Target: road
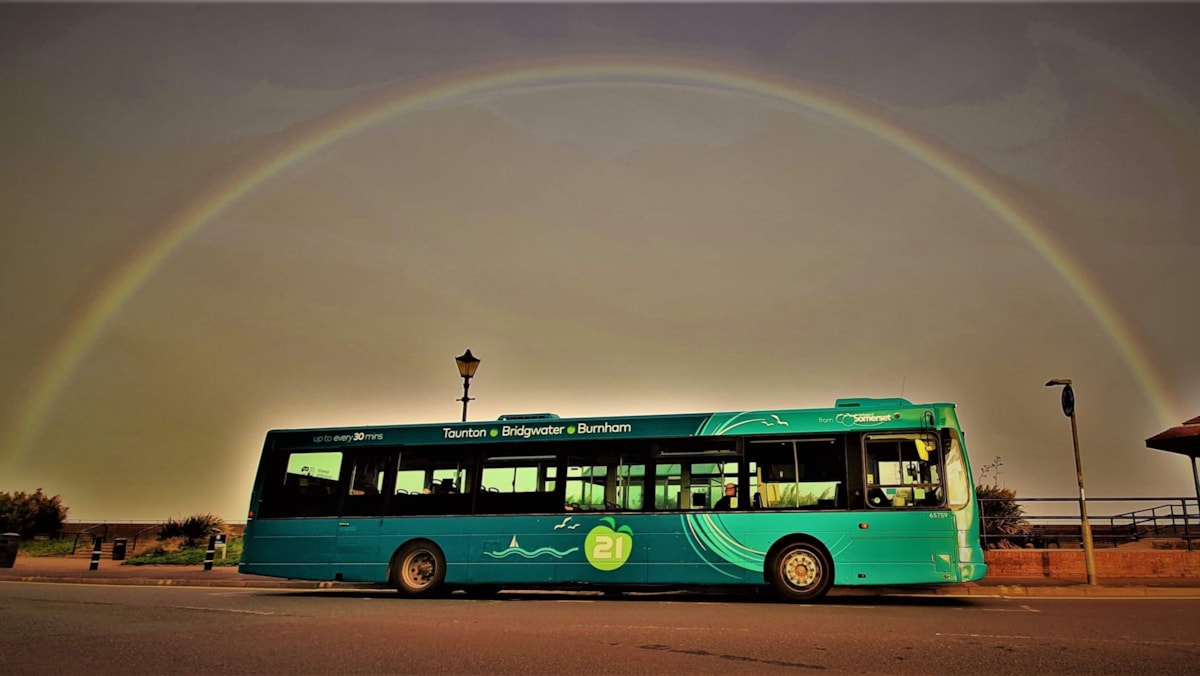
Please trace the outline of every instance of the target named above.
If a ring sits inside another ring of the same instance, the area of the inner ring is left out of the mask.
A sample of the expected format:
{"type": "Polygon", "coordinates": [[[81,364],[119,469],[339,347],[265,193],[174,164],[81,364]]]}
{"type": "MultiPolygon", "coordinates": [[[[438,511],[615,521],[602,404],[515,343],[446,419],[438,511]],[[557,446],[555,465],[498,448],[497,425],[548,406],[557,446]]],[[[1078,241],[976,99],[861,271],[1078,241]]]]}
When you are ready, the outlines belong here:
{"type": "Polygon", "coordinates": [[[817,605],[789,605],[747,595],[670,594],[609,596],[561,593],[506,593],[484,601],[460,596],[411,602],[386,591],[289,590],[0,583],[0,673],[192,673],[740,673],[783,672],[885,673],[1195,673],[1200,670],[1200,599],[1038,599],[834,596],[817,605]]]}

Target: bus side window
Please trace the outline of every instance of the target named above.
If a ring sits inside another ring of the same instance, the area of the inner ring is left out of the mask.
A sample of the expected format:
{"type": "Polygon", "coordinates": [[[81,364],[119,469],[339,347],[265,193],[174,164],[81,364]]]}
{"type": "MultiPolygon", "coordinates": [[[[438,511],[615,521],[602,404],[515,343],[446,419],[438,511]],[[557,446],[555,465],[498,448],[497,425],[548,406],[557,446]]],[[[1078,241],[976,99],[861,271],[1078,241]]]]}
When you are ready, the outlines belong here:
{"type": "Polygon", "coordinates": [[[751,488],[758,496],[755,508],[778,509],[828,510],[846,508],[847,464],[845,435],[775,439],[758,439],[750,441],[746,456],[750,464],[751,488]]]}
{"type": "Polygon", "coordinates": [[[348,463],[349,479],[347,483],[347,492],[341,513],[347,516],[382,516],[384,503],[384,484],[390,459],[389,455],[373,453],[368,455],[358,455],[351,458],[348,463]]]}
{"type": "Polygon", "coordinates": [[[295,452],[288,455],[283,465],[283,474],[275,480],[264,485],[260,517],[336,516],[340,497],[337,488],[341,476],[342,452],[295,452]]]}

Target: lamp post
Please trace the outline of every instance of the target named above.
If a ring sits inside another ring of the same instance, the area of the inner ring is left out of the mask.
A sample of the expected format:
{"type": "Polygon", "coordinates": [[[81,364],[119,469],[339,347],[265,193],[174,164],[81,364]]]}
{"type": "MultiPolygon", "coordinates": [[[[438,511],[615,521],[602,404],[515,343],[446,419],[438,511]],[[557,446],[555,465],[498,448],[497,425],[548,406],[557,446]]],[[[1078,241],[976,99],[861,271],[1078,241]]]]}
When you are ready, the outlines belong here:
{"type": "Polygon", "coordinates": [[[1080,454],[1075,411],[1075,402],[1071,379],[1053,379],[1046,383],[1045,387],[1063,386],[1061,400],[1063,413],[1070,418],[1078,485],[1082,536],[1085,555],[1085,561],[1088,585],[1096,585],[1093,540],[1087,513],[1083,473],[1080,454]]]}
{"type": "Polygon", "coordinates": [[[462,420],[464,423],[467,419],[467,410],[468,402],[474,398],[468,397],[469,384],[470,380],[474,375],[481,360],[472,355],[471,351],[468,348],[464,354],[456,357],[456,360],[459,372],[463,379],[463,396],[461,399],[463,405],[462,412],[462,420]]]}

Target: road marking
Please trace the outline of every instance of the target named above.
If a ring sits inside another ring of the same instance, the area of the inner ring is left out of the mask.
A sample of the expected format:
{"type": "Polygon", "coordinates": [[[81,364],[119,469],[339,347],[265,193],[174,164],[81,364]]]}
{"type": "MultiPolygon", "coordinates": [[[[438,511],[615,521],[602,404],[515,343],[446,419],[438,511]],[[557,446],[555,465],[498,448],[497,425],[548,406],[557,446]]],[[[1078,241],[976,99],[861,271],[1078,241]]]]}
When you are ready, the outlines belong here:
{"type": "Polygon", "coordinates": [[[978,634],[965,634],[949,633],[935,632],[934,636],[945,637],[968,638],[981,638],[1002,639],[1009,640],[1013,639],[1032,640],[1034,636],[1018,635],[1000,635],[978,634]]]}
{"type": "Polygon", "coordinates": [[[749,632],[750,630],[745,628],[718,626],[694,626],[678,627],[651,625],[613,625],[605,624],[587,625],[575,624],[573,625],[564,625],[565,628],[578,629],[642,629],[658,631],[666,630],[675,631],[695,631],[700,630],[719,631],[724,633],[731,632],[749,632]]]}
{"type": "Polygon", "coordinates": [[[261,611],[240,609],[218,608],[199,607],[187,606],[167,606],[168,608],[200,611],[217,612],[241,614],[258,615],[267,616],[276,615],[276,613],[269,611],[261,611]]]}
{"type": "Polygon", "coordinates": [[[1007,612],[1030,613],[1039,613],[1043,611],[1031,608],[1026,605],[1022,605],[1019,609],[1003,608],[987,608],[979,609],[985,612],[1007,612]]]}

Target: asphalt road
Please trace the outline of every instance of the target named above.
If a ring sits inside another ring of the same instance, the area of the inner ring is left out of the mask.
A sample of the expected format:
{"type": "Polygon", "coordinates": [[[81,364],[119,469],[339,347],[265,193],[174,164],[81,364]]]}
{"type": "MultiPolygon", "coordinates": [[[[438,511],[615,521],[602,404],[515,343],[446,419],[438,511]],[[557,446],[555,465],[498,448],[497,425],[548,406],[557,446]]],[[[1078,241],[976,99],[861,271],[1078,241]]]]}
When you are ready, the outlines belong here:
{"type": "Polygon", "coordinates": [[[684,594],[605,596],[590,594],[504,594],[483,601],[459,596],[411,602],[386,591],[283,590],[0,583],[0,673],[136,674],[141,673],[520,673],[754,673],[779,671],[853,673],[1195,673],[1200,670],[1200,599],[1033,599],[917,597],[834,597],[818,605],[791,605],[755,597],[684,594]]]}

